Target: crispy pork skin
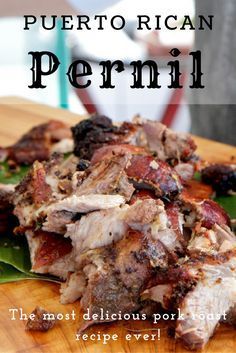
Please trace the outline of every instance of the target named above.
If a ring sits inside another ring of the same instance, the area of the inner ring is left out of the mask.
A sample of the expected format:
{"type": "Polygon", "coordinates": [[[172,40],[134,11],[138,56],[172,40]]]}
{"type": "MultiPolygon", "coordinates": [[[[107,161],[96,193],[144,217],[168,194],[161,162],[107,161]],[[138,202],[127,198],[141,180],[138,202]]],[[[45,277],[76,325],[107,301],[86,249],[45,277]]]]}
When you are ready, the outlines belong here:
{"type": "Polygon", "coordinates": [[[201,218],[201,222],[203,227],[210,228],[215,224],[222,225],[226,225],[230,226],[230,219],[228,215],[222,207],[218,204],[212,200],[204,200],[199,206],[197,210],[198,213],[201,218]]]}
{"type": "Polygon", "coordinates": [[[33,233],[32,231],[26,231],[26,237],[29,245],[32,268],[33,272],[45,274],[48,273],[59,277],[65,280],[67,273],[74,270],[74,263],[72,251],[72,246],[70,240],[54,234],[41,231],[37,231],[33,233]]]}
{"type": "Polygon", "coordinates": [[[206,227],[204,228],[210,229],[216,224],[221,225],[230,226],[230,219],[228,215],[222,207],[218,204],[212,200],[208,199],[201,201],[196,201],[188,198],[186,202],[181,195],[182,208],[186,214],[185,218],[186,220],[186,226],[196,230],[202,227],[206,227]]]}
{"type": "Polygon", "coordinates": [[[145,156],[137,155],[133,156],[126,170],[127,176],[134,182],[136,187],[144,189],[147,188],[155,191],[156,197],[169,197],[171,198],[175,196],[180,192],[182,188],[180,180],[177,174],[169,165],[162,161],[154,159],[152,156],[145,156]]]}
{"type": "Polygon", "coordinates": [[[97,161],[102,160],[108,159],[115,155],[121,156],[125,151],[130,156],[130,160],[125,170],[127,175],[131,181],[133,181],[136,188],[146,188],[153,189],[158,197],[167,196],[171,197],[178,194],[181,190],[182,186],[178,175],[175,170],[171,168],[168,164],[162,161],[156,159],[150,155],[148,155],[143,148],[139,148],[134,146],[117,145],[115,146],[107,146],[100,149],[96,151],[92,159],[92,164],[97,161]]]}
{"type": "Polygon", "coordinates": [[[213,190],[211,186],[207,185],[196,180],[192,179],[184,183],[184,187],[179,197],[179,198],[185,202],[200,201],[211,198],[213,194],[213,190]]]}

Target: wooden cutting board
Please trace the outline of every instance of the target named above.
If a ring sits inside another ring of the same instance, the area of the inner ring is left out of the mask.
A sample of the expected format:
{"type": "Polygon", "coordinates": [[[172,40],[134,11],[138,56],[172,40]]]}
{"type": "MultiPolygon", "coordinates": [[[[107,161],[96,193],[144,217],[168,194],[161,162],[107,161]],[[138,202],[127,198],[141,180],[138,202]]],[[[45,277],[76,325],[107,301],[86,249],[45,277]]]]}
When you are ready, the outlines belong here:
{"type": "MultiPolygon", "coordinates": [[[[181,343],[168,336],[167,324],[155,325],[147,321],[143,322],[120,322],[98,325],[91,328],[88,333],[98,333],[110,335],[115,334],[119,335],[117,341],[111,340],[105,345],[98,341],[76,341],[76,332],[81,315],[78,303],[71,305],[60,305],[59,300],[59,285],[40,281],[29,280],[0,285],[0,353],[69,353],[73,352],[86,353],[145,353],[167,353],[174,352],[179,353],[186,352],[181,343]],[[53,329],[46,333],[30,333],[24,331],[25,321],[11,320],[9,308],[22,308],[25,313],[30,314],[37,304],[48,310],[59,313],[70,314],[73,308],[76,312],[76,320],[60,320],[53,329]],[[131,341],[125,340],[126,334],[135,334],[131,330],[143,330],[142,334],[153,334],[158,333],[149,329],[160,328],[161,332],[160,340],[146,341],[142,338],[138,342],[133,335],[131,341]]],[[[54,118],[66,121],[70,124],[74,124],[84,117],[61,110],[33,103],[19,98],[0,98],[0,145],[7,145],[12,143],[32,126],[54,118]]],[[[199,147],[198,154],[211,162],[218,161],[232,162],[236,157],[236,148],[196,137],[196,141],[199,147]]],[[[221,325],[204,350],[204,353],[236,353],[236,331],[225,325],[221,325]]]]}

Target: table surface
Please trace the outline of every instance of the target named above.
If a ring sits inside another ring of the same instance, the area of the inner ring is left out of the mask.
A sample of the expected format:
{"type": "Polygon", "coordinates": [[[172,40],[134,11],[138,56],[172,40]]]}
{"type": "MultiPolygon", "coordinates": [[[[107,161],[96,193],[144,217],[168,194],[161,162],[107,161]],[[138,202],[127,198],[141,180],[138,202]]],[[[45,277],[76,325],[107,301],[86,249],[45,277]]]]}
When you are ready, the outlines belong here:
{"type": "MultiPolygon", "coordinates": [[[[41,281],[29,280],[25,281],[0,285],[0,353],[69,353],[73,352],[88,353],[130,353],[141,353],[145,352],[154,353],[168,353],[172,352],[181,353],[187,352],[183,347],[181,343],[168,337],[166,325],[162,324],[156,326],[149,322],[119,322],[94,326],[87,333],[95,333],[118,334],[119,338],[117,341],[111,341],[105,345],[98,342],[88,341],[75,341],[75,335],[81,315],[78,303],[66,305],[59,304],[59,289],[58,285],[41,281]],[[9,308],[21,308],[29,315],[37,304],[48,310],[59,313],[70,313],[74,309],[77,315],[76,321],[59,321],[53,329],[46,333],[29,333],[24,330],[25,322],[18,319],[14,321],[10,319],[9,308]],[[161,327],[161,339],[153,341],[137,340],[133,337],[131,341],[125,340],[125,334],[130,333],[129,329],[143,330],[142,334],[155,332],[146,330],[161,327]]],[[[49,119],[58,119],[74,124],[86,117],[73,114],[67,111],[33,103],[16,97],[0,98],[0,145],[7,145],[13,142],[31,127],[39,123],[45,122],[49,119]]],[[[229,162],[236,159],[236,148],[197,137],[195,139],[198,145],[198,155],[212,162],[217,161],[229,162]]],[[[204,350],[203,353],[236,353],[236,335],[233,329],[222,324],[204,350]]]]}

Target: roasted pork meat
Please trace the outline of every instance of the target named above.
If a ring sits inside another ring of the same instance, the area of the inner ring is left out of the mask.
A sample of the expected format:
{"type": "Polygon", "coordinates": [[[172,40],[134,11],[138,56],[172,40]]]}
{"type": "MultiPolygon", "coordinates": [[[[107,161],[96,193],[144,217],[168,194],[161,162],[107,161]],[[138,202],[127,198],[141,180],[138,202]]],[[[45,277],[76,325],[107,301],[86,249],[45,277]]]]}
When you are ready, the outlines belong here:
{"type": "Polygon", "coordinates": [[[211,256],[209,259],[199,259],[199,264],[193,264],[190,270],[197,281],[193,289],[189,291],[179,305],[180,310],[184,317],[184,319],[177,322],[176,333],[177,337],[180,337],[186,346],[191,349],[199,349],[203,348],[213,334],[216,327],[221,320],[235,304],[236,298],[236,259],[235,254],[228,253],[218,257],[215,261],[211,256]]]}
{"type": "Polygon", "coordinates": [[[141,125],[147,142],[147,146],[149,150],[155,152],[158,158],[162,160],[171,160],[186,161],[190,160],[193,155],[194,151],[196,150],[196,146],[192,138],[187,134],[176,133],[159,122],[147,120],[148,121],[141,121],[141,125]]]}
{"type": "MultiPolygon", "coordinates": [[[[77,270],[76,274],[63,286],[62,297],[62,302],[70,302],[71,298],[74,302],[77,293],[83,296],[84,288],[91,285],[90,280],[90,269],[96,273],[99,271],[101,266],[112,271],[112,264],[108,265],[106,257],[109,253],[112,257],[112,251],[116,252],[116,246],[123,257],[128,249],[128,242],[131,254],[138,243],[149,245],[146,250],[150,251],[150,262],[148,266],[154,270],[154,268],[167,268],[169,263],[175,263],[179,255],[184,253],[184,241],[182,224],[183,220],[179,212],[178,208],[165,210],[163,202],[149,198],[144,199],[140,198],[135,201],[131,206],[125,205],[120,208],[116,208],[104,211],[97,211],[84,216],[74,224],[67,227],[68,231],[65,235],[72,239],[72,243],[75,255],[75,267],[77,270]],[[82,290],[75,290],[74,282],[78,280],[82,286],[82,290]],[[134,236],[129,235],[127,239],[127,234],[134,234],[134,236]]],[[[129,265],[129,270],[127,270],[127,276],[134,276],[137,269],[132,267],[131,255],[127,255],[127,267],[129,265]]],[[[102,269],[101,277],[104,286],[110,286],[108,275],[104,277],[102,269]]],[[[141,255],[135,252],[134,256],[142,265],[143,261],[141,255]]],[[[115,306],[115,289],[113,289],[114,299],[114,308],[115,306]]],[[[139,300],[138,295],[135,299],[138,304],[139,300]]],[[[145,253],[145,247],[141,248],[145,253]]],[[[123,266],[120,259],[119,264],[123,266]]],[[[111,258],[112,263],[115,259],[111,258]]]]}
{"type": "Polygon", "coordinates": [[[134,191],[132,184],[128,180],[126,172],[127,166],[129,165],[131,157],[130,155],[124,155],[122,156],[115,156],[110,159],[103,160],[99,162],[93,166],[93,165],[86,170],[86,178],[76,191],[76,193],[78,196],[86,194],[118,194],[124,196],[126,200],[130,199],[134,191]]]}
{"type": "Polygon", "coordinates": [[[149,189],[154,190],[157,197],[167,197],[172,198],[176,196],[182,189],[182,185],[180,181],[179,177],[175,171],[166,163],[160,160],[157,160],[151,156],[145,156],[137,155],[132,157],[129,165],[126,170],[127,175],[130,180],[132,180],[136,188],[145,189],[149,189]]]}
{"type": "MultiPolygon", "coordinates": [[[[192,180],[196,166],[195,145],[191,136],[175,133],[160,123],[136,118],[131,122],[115,126],[109,118],[102,116],[95,116],[81,122],[72,128],[74,143],[74,154],[65,160],[63,154],[53,154],[46,163],[40,159],[35,161],[28,174],[14,190],[9,187],[15,214],[19,222],[16,232],[25,233],[29,246],[33,272],[47,273],[60,277],[63,281],[60,291],[62,304],[72,303],[79,299],[83,310],[89,310],[90,315],[97,314],[97,320],[88,321],[81,326],[80,331],[95,323],[100,323],[99,315],[101,308],[111,316],[116,313],[127,314],[138,311],[146,310],[151,314],[160,309],[175,313],[180,309],[184,318],[176,321],[176,334],[189,349],[203,348],[221,321],[234,322],[236,302],[236,238],[230,227],[230,219],[224,210],[210,198],[213,192],[211,186],[192,180]],[[207,316],[201,321],[201,313],[207,316]],[[215,313],[214,318],[208,318],[215,313]]],[[[33,131],[20,142],[19,147],[34,143],[40,135],[43,142],[41,152],[48,156],[54,148],[63,149],[65,132],[62,126],[52,123],[33,131]]],[[[24,156],[23,148],[19,155],[24,156]]]]}
{"type": "MultiPolygon", "coordinates": [[[[82,297],[81,302],[82,308],[85,310],[89,309],[91,313],[95,314],[99,313],[101,307],[111,314],[121,311],[122,314],[134,312],[139,309],[140,305],[139,298],[145,284],[152,275],[152,263],[159,261],[160,251],[160,243],[154,241],[150,238],[137,231],[128,231],[124,237],[113,246],[112,245],[87,252],[81,256],[80,263],[83,268],[87,281],[87,285],[82,297]],[[120,303],[118,307],[116,303],[120,303]]],[[[88,322],[84,325],[88,326],[88,322]]]]}
{"type": "Polygon", "coordinates": [[[180,338],[189,349],[198,349],[203,348],[213,334],[216,327],[222,318],[232,320],[236,298],[236,237],[226,225],[219,225],[215,224],[211,229],[201,228],[198,232],[193,234],[186,248],[186,257],[178,260],[175,265],[170,265],[167,270],[156,273],[147,286],[148,287],[142,294],[142,300],[153,300],[159,302],[164,309],[174,311],[178,309],[182,313],[181,318],[177,321],[176,332],[176,336],[180,338]]]}
{"type": "Polygon", "coordinates": [[[26,331],[38,331],[45,332],[53,328],[56,322],[56,318],[51,318],[49,317],[54,317],[55,313],[49,312],[42,308],[37,306],[33,311],[27,321],[25,328],[26,331]],[[34,316],[33,317],[33,318],[30,317],[34,316]]]}
{"type": "Polygon", "coordinates": [[[33,232],[29,230],[25,232],[27,240],[29,245],[32,268],[32,272],[44,274],[47,273],[54,275],[63,279],[66,279],[67,273],[74,270],[74,257],[73,257],[71,241],[69,239],[65,239],[63,236],[59,236],[54,233],[50,233],[42,231],[35,231],[33,232]]]}
{"type": "Polygon", "coordinates": [[[19,139],[15,144],[6,148],[5,158],[15,161],[19,165],[23,164],[30,165],[36,160],[40,161],[44,161],[49,159],[51,152],[60,152],[65,153],[73,151],[73,143],[70,128],[62,122],[56,120],[52,120],[47,123],[39,125],[33,128],[19,139]]]}
{"type": "MultiPolygon", "coordinates": [[[[107,246],[120,240],[128,230],[129,228],[146,233],[144,234],[150,233],[153,239],[157,239],[159,231],[167,230],[170,225],[165,211],[164,204],[159,200],[147,199],[145,200],[139,200],[130,206],[126,205],[105,210],[90,213],[84,216],[78,221],[73,224],[67,226],[67,231],[66,236],[71,238],[76,254],[76,260],[80,258],[80,254],[85,251],[107,246]]],[[[179,244],[178,241],[174,238],[176,241],[176,248],[179,244]]]]}
{"type": "Polygon", "coordinates": [[[208,184],[212,185],[213,189],[215,190],[217,194],[222,195],[227,194],[231,192],[236,192],[236,165],[227,165],[215,164],[207,167],[202,170],[201,173],[202,181],[208,184]]]}
{"type": "Polygon", "coordinates": [[[97,149],[105,145],[110,144],[121,144],[119,143],[127,144],[131,143],[136,140],[136,137],[138,133],[138,129],[136,125],[131,123],[123,123],[120,127],[113,125],[112,120],[105,116],[100,115],[96,115],[88,119],[82,121],[72,128],[72,131],[75,145],[74,152],[78,157],[90,160],[97,149]]]}
{"type": "Polygon", "coordinates": [[[164,125],[155,121],[143,120],[139,118],[134,119],[132,123],[124,122],[122,125],[118,126],[113,125],[111,120],[104,116],[97,115],[81,122],[74,127],[72,129],[75,147],[74,152],[77,156],[90,160],[97,149],[107,145],[129,144],[139,146],[156,155],[159,159],[164,161],[169,160],[186,161],[190,160],[193,156],[196,146],[193,140],[189,135],[176,133],[169,129],[164,125]]]}
{"type": "Polygon", "coordinates": [[[30,227],[34,227],[40,224],[42,229],[49,232],[65,233],[67,224],[71,223],[82,214],[101,209],[107,209],[119,206],[130,200],[136,188],[145,188],[153,190],[157,196],[172,198],[176,196],[182,187],[179,178],[172,168],[167,163],[160,161],[156,161],[152,156],[133,156],[129,155],[117,155],[110,159],[106,159],[88,167],[84,172],[77,171],[76,164],[73,159],[68,162],[63,161],[60,156],[56,156],[47,163],[35,162],[29,173],[17,187],[13,200],[15,205],[14,213],[19,219],[21,226],[30,227]]]}
{"type": "Polygon", "coordinates": [[[97,150],[93,156],[91,163],[94,164],[96,161],[109,160],[115,156],[113,155],[124,155],[125,152],[131,156],[126,168],[126,173],[129,179],[134,183],[136,188],[147,189],[152,189],[158,197],[162,197],[166,196],[171,198],[176,195],[182,190],[182,186],[180,178],[176,171],[165,162],[158,160],[141,148],[130,145],[124,146],[126,145],[115,145],[113,146],[107,146],[97,150]]]}

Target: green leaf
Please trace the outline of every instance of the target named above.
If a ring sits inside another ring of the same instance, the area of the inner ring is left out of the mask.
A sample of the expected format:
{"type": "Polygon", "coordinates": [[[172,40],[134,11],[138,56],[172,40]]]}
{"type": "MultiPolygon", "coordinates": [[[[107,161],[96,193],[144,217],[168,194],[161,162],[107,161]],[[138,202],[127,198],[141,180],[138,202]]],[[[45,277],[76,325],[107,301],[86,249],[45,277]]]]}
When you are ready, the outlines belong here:
{"type": "Polygon", "coordinates": [[[32,275],[18,271],[17,269],[10,265],[2,262],[0,262],[0,284],[10,282],[23,280],[28,279],[33,279],[36,278],[32,275]]]}
{"type": "Polygon", "coordinates": [[[16,236],[12,236],[8,235],[10,236],[5,236],[0,238],[0,262],[3,262],[9,264],[13,266],[18,270],[25,273],[30,272],[31,264],[30,260],[28,247],[26,239],[23,237],[19,240],[16,236]]]}
{"type": "Polygon", "coordinates": [[[61,283],[56,277],[37,274],[30,272],[31,267],[30,256],[27,242],[25,237],[21,237],[20,239],[12,235],[0,237],[0,283],[22,280],[27,279],[38,279],[61,283]]]}
{"type": "Polygon", "coordinates": [[[201,181],[201,173],[199,172],[195,172],[193,178],[193,179],[197,181],[201,181]]]}
{"type": "Polygon", "coordinates": [[[221,205],[226,211],[229,215],[231,219],[236,219],[236,196],[232,196],[228,195],[230,196],[220,196],[215,198],[214,201],[215,201],[221,205]]]}
{"type": "MultiPolygon", "coordinates": [[[[3,162],[0,162],[0,183],[5,184],[18,184],[28,172],[30,170],[31,166],[23,165],[18,166],[16,170],[12,170],[10,169],[7,161],[3,162]]],[[[67,153],[63,155],[65,160],[69,158],[72,154],[73,153],[67,153]]]]}
{"type": "Polygon", "coordinates": [[[16,170],[14,171],[9,169],[9,166],[7,162],[3,162],[1,163],[0,164],[0,183],[5,184],[18,184],[23,178],[26,175],[30,168],[30,166],[18,166],[16,170]]]}

